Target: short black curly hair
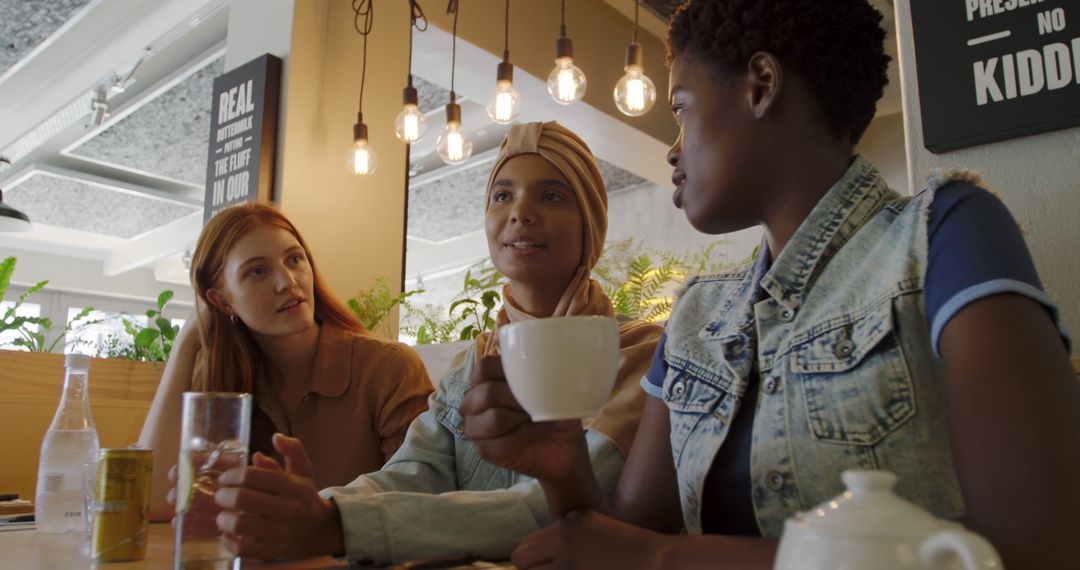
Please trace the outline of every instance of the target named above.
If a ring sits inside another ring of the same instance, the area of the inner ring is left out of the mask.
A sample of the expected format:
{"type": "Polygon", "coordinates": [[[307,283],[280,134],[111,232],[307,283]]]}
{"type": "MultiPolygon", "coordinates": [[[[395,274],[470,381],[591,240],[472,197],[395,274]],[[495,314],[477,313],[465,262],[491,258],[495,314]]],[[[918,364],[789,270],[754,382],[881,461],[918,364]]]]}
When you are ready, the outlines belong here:
{"type": "Polygon", "coordinates": [[[865,0],[688,0],[672,14],[666,42],[668,66],[678,56],[686,55],[698,62],[710,66],[721,77],[743,71],[752,55],[763,51],[775,55],[785,67],[794,71],[807,82],[817,101],[830,130],[839,136],[848,135],[853,145],[858,142],[875,114],[876,104],[888,83],[887,70],[890,58],[884,51],[884,31],[881,26],[882,15],[865,0]]]}

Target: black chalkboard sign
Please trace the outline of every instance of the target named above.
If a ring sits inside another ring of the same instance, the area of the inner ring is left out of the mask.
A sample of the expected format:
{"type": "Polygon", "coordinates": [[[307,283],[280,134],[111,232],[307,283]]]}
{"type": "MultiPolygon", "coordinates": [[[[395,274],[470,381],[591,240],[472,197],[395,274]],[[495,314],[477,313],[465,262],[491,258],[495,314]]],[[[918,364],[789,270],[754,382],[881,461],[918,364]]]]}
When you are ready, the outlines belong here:
{"type": "Polygon", "coordinates": [[[266,54],[215,79],[213,87],[213,99],[204,208],[204,224],[217,213],[226,207],[250,201],[269,199],[273,182],[281,66],[281,60],[273,55],[266,54]]]}
{"type": "Polygon", "coordinates": [[[910,0],[925,148],[936,153],[1080,125],[1080,3],[1076,0],[910,0]]]}

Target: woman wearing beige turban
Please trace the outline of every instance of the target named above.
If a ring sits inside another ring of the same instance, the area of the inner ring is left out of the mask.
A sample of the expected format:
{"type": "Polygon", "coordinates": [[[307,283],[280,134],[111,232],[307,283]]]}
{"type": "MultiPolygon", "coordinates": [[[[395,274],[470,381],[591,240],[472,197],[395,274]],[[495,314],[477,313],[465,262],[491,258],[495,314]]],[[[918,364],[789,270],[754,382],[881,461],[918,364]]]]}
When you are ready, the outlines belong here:
{"type": "MultiPolygon", "coordinates": [[[[303,557],[321,554],[345,555],[352,561],[384,563],[470,552],[491,559],[507,558],[520,539],[546,525],[549,519],[544,493],[536,480],[483,461],[467,437],[459,407],[481,357],[498,353],[497,333],[483,333],[457,360],[429,401],[429,410],[412,422],[402,446],[381,470],[358,478],[347,486],[325,489],[320,497],[306,472],[307,459],[298,441],[279,437],[274,443],[289,465],[284,472],[274,464],[230,471],[222,476],[218,501],[226,510],[217,521],[239,554],[258,558],[303,557]]],[[[576,315],[615,316],[610,302],[590,274],[602,252],[607,225],[607,191],[590,150],[578,136],[554,122],[511,126],[487,184],[485,226],[492,263],[508,279],[496,328],[515,321],[576,315]]],[[[590,462],[604,491],[612,494],[633,439],[645,403],[639,381],[646,373],[662,328],[639,321],[620,320],[620,368],[615,388],[598,415],[585,423],[590,462]]]]}

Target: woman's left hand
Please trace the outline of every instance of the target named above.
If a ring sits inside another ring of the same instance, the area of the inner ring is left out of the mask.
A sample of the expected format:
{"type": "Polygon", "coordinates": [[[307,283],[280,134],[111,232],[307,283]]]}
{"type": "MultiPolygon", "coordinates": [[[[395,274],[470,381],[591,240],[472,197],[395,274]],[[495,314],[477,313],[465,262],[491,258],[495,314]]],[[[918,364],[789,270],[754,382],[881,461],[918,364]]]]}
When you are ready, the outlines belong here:
{"type": "Polygon", "coordinates": [[[219,476],[220,487],[213,498],[224,510],[218,515],[217,524],[224,535],[222,540],[227,547],[242,557],[266,560],[307,558],[322,555],[335,555],[343,552],[343,528],[336,504],[320,497],[313,479],[312,466],[300,441],[280,434],[274,434],[273,446],[285,458],[286,466],[284,471],[273,459],[257,454],[254,459],[254,467],[232,469],[219,476]]]}
{"type": "Polygon", "coordinates": [[[592,511],[576,511],[525,538],[513,553],[512,562],[520,569],[618,568],[623,570],[648,569],[659,568],[661,564],[661,547],[664,536],[592,511]]]}

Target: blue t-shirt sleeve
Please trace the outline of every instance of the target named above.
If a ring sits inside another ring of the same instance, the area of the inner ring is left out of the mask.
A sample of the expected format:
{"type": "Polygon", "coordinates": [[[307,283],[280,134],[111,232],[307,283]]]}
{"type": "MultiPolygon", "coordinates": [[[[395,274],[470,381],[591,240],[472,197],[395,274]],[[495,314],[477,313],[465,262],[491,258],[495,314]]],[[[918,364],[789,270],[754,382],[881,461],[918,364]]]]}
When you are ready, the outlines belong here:
{"type": "Polygon", "coordinates": [[[969,304],[985,297],[1003,293],[1014,293],[1029,297],[1047,308],[1067,345],[1071,343],[1059,319],[1057,306],[1044,291],[1018,225],[1002,202],[988,191],[968,183],[953,183],[938,189],[930,207],[928,226],[928,261],[925,286],[925,305],[934,351],[939,354],[938,345],[941,331],[956,314],[969,304]]]}
{"type": "Polygon", "coordinates": [[[663,395],[662,392],[663,384],[668,368],[665,358],[666,332],[664,332],[660,338],[653,356],[649,370],[640,382],[643,389],[648,395],[662,399],[663,395]]]}

